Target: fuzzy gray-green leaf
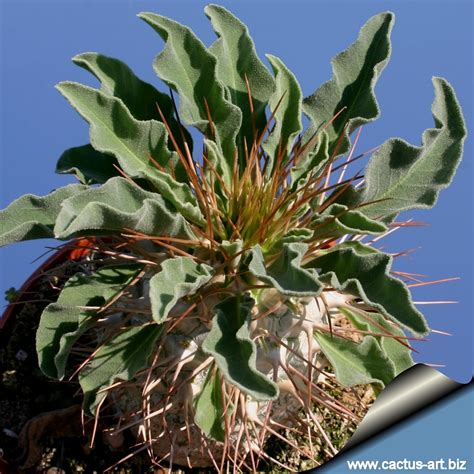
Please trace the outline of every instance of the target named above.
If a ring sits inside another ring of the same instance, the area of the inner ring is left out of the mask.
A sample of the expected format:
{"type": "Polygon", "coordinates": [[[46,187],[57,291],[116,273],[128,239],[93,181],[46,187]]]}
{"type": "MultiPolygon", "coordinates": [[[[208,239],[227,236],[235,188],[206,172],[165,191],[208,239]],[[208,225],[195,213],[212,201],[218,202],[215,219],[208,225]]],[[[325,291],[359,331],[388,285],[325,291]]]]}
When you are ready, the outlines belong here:
{"type": "Polygon", "coordinates": [[[101,83],[101,92],[108,96],[120,98],[134,117],[138,120],[145,121],[153,119],[161,121],[157,106],[159,106],[168,121],[173,115],[173,107],[171,99],[168,95],[160,92],[151,85],[139,79],[127,65],[118,59],[92,52],[86,52],[73,57],[73,62],[93,74],[101,83]]]}
{"type": "Polygon", "coordinates": [[[56,173],[61,174],[73,174],[84,184],[100,184],[104,183],[111,178],[120,174],[117,169],[118,163],[115,157],[97,151],[89,144],[81,146],[74,147],[67,150],[62,154],[57,163],[56,168],[56,173]]]}
{"type": "Polygon", "coordinates": [[[123,330],[116,336],[101,346],[90,362],[79,372],[79,380],[84,396],[83,407],[87,416],[95,416],[96,411],[106,396],[107,392],[98,392],[119,380],[129,381],[140,370],[147,366],[151,354],[155,346],[155,342],[161,331],[161,326],[153,324],[151,325],[129,327],[123,330]]]}
{"type": "Polygon", "coordinates": [[[146,191],[136,185],[121,177],[111,179],[101,187],[87,189],[69,199],[64,200],[54,228],[56,238],[68,238],[79,235],[107,235],[125,232],[128,228],[152,236],[179,236],[189,238],[193,236],[188,224],[180,214],[158,194],[146,191]]]}
{"type": "Polygon", "coordinates": [[[210,373],[204,382],[201,391],[197,396],[194,402],[194,410],[195,408],[194,420],[197,426],[209,437],[217,441],[225,441],[225,432],[223,415],[225,408],[222,393],[220,378],[217,373],[210,375],[210,373]]]}
{"type": "Polygon", "coordinates": [[[205,7],[205,13],[211,21],[218,38],[211,46],[209,50],[217,59],[216,77],[225,85],[228,97],[242,112],[242,123],[238,137],[239,141],[239,149],[243,151],[244,139],[250,149],[255,138],[254,133],[254,125],[257,136],[262,132],[266,124],[266,117],[265,110],[268,102],[275,88],[274,79],[257,55],[253,41],[249,33],[247,26],[221,5],[209,5],[205,7]],[[246,77],[252,97],[253,113],[250,104],[246,82],[246,77]]]}
{"type": "Polygon", "coordinates": [[[96,89],[73,82],[62,82],[56,86],[61,93],[90,125],[90,134],[91,144],[96,150],[114,155],[122,168],[129,176],[135,176],[141,173],[149,174],[152,168],[149,160],[149,156],[153,157],[159,164],[165,167],[175,156],[167,148],[167,133],[163,124],[154,120],[139,121],[134,118],[120,98],[111,97],[96,89]]]}
{"type": "Polygon", "coordinates": [[[416,147],[398,138],[389,140],[380,147],[368,164],[365,175],[366,186],[361,196],[363,202],[383,200],[363,207],[360,211],[370,217],[391,219],[402,210],[432,207],[436,202],[439,192],[450,184],[462,156],[463,144],[467,134],[462,112],[452,86],[444,79],[434,77],[433,81],[435,92],[435,99],[432,106],[435,128],[427,129],[423,134],[422,147],[416,147]]]}
{"type": "Polygon", "coordinates": [[[164,321],[172,308],[176,305],[180,298],[193,294],[211,279],[214,273],[213,268],[208,265],[197,263],[190,257],[179,256],[174,258],[163,261],[161,265],[161,271],[154,275],[150,281],[150,296],[153,318],[156,322],[160,323],[164,321]]]}
{"type": "Polygon", "coordinates": [[[69,185],[54,191],[43,197],[28,194],[17,199],[6,208],[0,211],[0,246],[21,241],[55,237],[53,229],[57,217],[63,201],[84,191],[87,187],[80,185],[69,185]]]}
{"type": "Polygon", "coordinates": [[[322,286],[314,272],[301,267],[301,263],[308,247],[306,244],[299,242],[283,243],[280,254],[276,260],[269,265],[266,264],[264,256],[259,245],[254,246],[251,250],[251,259],[249,265],[249,271],[256,277],[263,282],[271,285],[283,295],[300,297],[311,296],[317,296],[322,290],[322,286]]]}
{"type": "Polygon", "coordinates": [[[325,83],[310,96],[304,99],[303,110],[312,123],[304,137],[308,138],[320,127],[328,123],[337,114],[341,112],[335,120],[325,129],[329,136],[329,151],[330,155],[335,152],[339,138],[343,133],[344,137],[336,153],[338,155],[346,153],[350,146],[349,134],[357,128],[378,118],[380,111],[374,93],[374,87],[389,59],[391,51],[390,35],[394,21],[394,15],[388,12],[379,14],[371,18],[362,28],[357,39],[349,48],[335,56],[332,61],[333,75],[332,79],[325,83]]]}
{"type": "Polygon", "coordinates": [[[264,150],[269,156],[269,163],[267,166],[270,172],[275,162],[279,153],[283,154],[283,163],[287,160],[292,150],[294,141],[302,130],[302,122],[301,118],[302,110],[302,94],[300,86],[294,75],[278,57],[267,54],[267,57],[274,71],[276,82],[276,90],[270,99],[269,104],[271,111],[275,113],[274,117],[275,123],[273,130],[264,144],[264,150]],[[279,103],[278,110],[276,108],[279,103]]]}
{"type": "Polygon", "coordinates": [[[90,136],[91,144],[96,150],[115,156],[124,172],[131,177],[143,177],[149,180],[165,198],[169,201],[185,216],[197,223],[202,223],[203,218],[191,189],[187,184],[176,182],[169,173],[157,169],[150,162],[149,157],[153,158],[159,165],[166,169],[176,161],[176,153],[169,150],[167,145],[168,135],[164,125],[154,120],[139,121],[134,118],[121,99],[108,96],[98,90],[72,82],[63,82],[56,87],[90,125],[90,136]]]}
{"type": "Polygon", "coordinates": [[[331,363],[335,371],[337,379],[342,385],[350,387],[356,385],[374,383],[379,384],[382,388],[392,381],[395,376],[395,369],[393,364],[381,349],[376,339],[371,336],[366,336],[361,343],[357,343],[335,336],[320,333],[316,333],[315,336],[323,352],[331,363]]]}
{"type": "Polygon", "coordinates": [[[369,331],[379,334],[386,334],[386,336],[375,336],[385,354],[392,362],[395,368],[395,375],[398,375],[415,364],[411,356],[411,350],[405,345],[401,344],[400,340],[407,343],[406,337],[403,331],[399,328],[385,319],[382,315],[371,312],[358,312],[344,308],[340,308],[340,310],[356,328],[365,331],[369,331]]]}
{"type": "Polygon", "coordinates": [[[94,311],[85,309],[89,306],[99,306],[105,303],[122,289],[139,271],[140,267],[136,265],[121,265],[112,267],[105,267],[96,271],[93,275],[87,276],[78,274],[69,279],[62,290],[56,303],[49,304],[42,313],[36,336],[36,347],[39,366],[45,375],[60,380],[64,377],[66,364],[72,346],[83,333],[93,326],[95,322],[92,316],[94,311]]]}
{"type": "Polygon", "coordinates": [[[169,202],[185,217],[196,224],[201,225],[205,223],[205,220],[200,209],[193,191],[188,184],[176,181],[169,173],[160,170],[156,170],[153,174],[146,177],[154,186],[164,199],[165,199],[169,202]]]}
{"type": "Polygon", "coordinates": [[[311,221],[311,227],[314,231],[314,237],[318,237],[322,239],[329,238],[334,238],[341,237],[348,234],[357,235],[377,235],[385,232],[389,229],[383,223],[373,220],[364,215],[361,211],[355,210],[349,210],[346,206],[335,203],[329,206],[326,210],[311,221]]]}
{"type": "Polygon", "coordinates": [[[174,108],[170,96],[159,91],[150,84],[138,78],[126,64],[115,58],[92,52],[87,52],[74,56],[73,62],[93,74],[101,83],[101,91],[106,95],[120,98],[127,107],[135,119],[145,121],[153,119],[162,122],[158,107],[165,118],[178,144],[182,148],[182,132],[191,151],[192,149],[192,140],[190,134],[180,126],[174,115],[174,108]]]}
{"type": "Polygon", "coordinates": [[[239,109],[226,99],[224,87],[217,77],[215,56],[208,52],[204,45],[189,28],[165,17],[152,13],[142,13],[138,16],[149,24],[162,38],[166,42],[164,50],[157,56],[154,62],[154,68],[159,77],[173,89],[179,93],[180,101],[180,116],[187,123],[198,128],[202,132],[215,140],[226,157],[233,157],[235,146],[235,138],[241,125],[242,115],[239,109]],[[210,125],[207,107],[215,127],[215,134],[214,138],[210,125]]]}
{"type": "Polygon", "coordinates": [[[389,274],[392,263],[392,257],[360,243],[354,242],[340,245],[311,262],[311,267],[318,269],[320,280],[336,289],[359,297],[367,304],[375,308],[385,316],[402,325],[417,334],[427,334],[428,328],[423,315],[413,306],[409,290],[403,282],[393,277],[389,274]]]}
{"type": "Polygon", "coordinates": [[[229,382],[255,399],[260,400],[268,400],[275,399],[278,395],[278,388],[276,384],[256,369],[256,347],[254,342],[250,337],[250,312],[253,306],[254,302],[251,298],[239,296],[227,298],[215,307],[215,315],[212,321],[212,327],[203,343],[202,348],[206,353],[214,357],[217,365],[224,376],[229,382]]]}
{"type": "Polygon", "coordinates": [[[222,191],[222,185],[229,187],[231,183],[232,170],[230,161],[226,159],[219,147],[214,141],[208,139],[204,139],[204,143],[206,151],[207,159],[211,165],[207,168],[213,168],[213,170],[208,172],[209,179],[213,179],[215,182],[216,188],[222,191]],[[216,178],[216,173],[221,179],[222,180],[216,178]]]}
{"type": "Polygon", "coordinates": [[[299,228],[293,228],[277,239],[275,241],[270,247],[270,252],[273,253],[277,251],[279,252],[283,250],[283,245],[291,243],[303,243],[308,240],[311,239],[314,234],[313,230],[306,228],[301,227],[299,228]]]}
{"type": "Polygon", "coordinates": [[[328,135],[325,130],[320,130],[312,140],[315,144],[308,148],[313,151],[310,153],[302,153],[302,154],[291,170],[292,188],[295,189],[302,189],[309,179],[313,179],[320,175],[323,170],[329,158],[329,140],[328,135]]]}

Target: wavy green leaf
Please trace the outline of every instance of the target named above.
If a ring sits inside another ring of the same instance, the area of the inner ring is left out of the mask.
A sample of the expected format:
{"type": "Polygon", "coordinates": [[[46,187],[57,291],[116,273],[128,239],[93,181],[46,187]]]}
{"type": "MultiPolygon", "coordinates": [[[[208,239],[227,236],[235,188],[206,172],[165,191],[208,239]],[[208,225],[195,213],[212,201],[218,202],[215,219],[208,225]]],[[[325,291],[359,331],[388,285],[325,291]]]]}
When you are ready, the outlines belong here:
{"type": "Polygon", "coordinates": [[[243,253],[243,241],[239,239],[230,241],[226,240],[221,242],[219,248],[225,256],[226,260],[227,271],[236,271],[238,268],[242,259],[243,253]]]}
{"type": "Polygon", "coordinates": [[[325,83],[310,96],[304,99],[303,110],[312,122],[305,136],[306,140],[320,127],[328,123],[337,113],[341,112],[335,120],[325,129],[329,137],[329,154],[334,153],[340,136],[345,135],[336,153],[338,155],[346,153],[350,147],[349,134],[353,132],[356,128],[373,121],[379,117],[380,111],[374,93],[374,87],[389,59],[391,51],[390,36],[394,21],[394,14],[386,12],[374,16],[363,26],[356,41],[348,48],[334,57],[332,60],[333,78],[325,83]]]}
{"type": "Polygon", "coordinates": [[[216,372],[214,375],[209,374],[203,384],[201,391],[197,396],[194,402],[194,421],[201,431],[214,440],[223,442],[225,438],[225,431],[223,415],[225,408],[222,393],[220,378],[216,372]]]}
{"type": "Polygon", "coordinates": [[[167,119],[173,119],[173,107],[171,99],[168,95],[161,92],[156,89],[150,84],[139,79],[129,67],[120,60],[97,53],[93,52],[87,52],[75,56],[72,60],[77,65],[94,75],[101,83],[101,92],[108,96],[120,98],[124,103],[135,119],[145,121],[153,119],[161,121],[157,106],[158,105],[167,119]]]}
{"type": "Polygon", "coordinates": [[[97,410],[108,393],[104,391],[99,392],[119,380],[130,381],[137,372],[147,366],[150,357],[161,330],[160,326],[154,324],[150,325],[129,327],[123,330],[115,337],[111,339],[100,348],[89,363],[79,373],[79,382],[84,394],[83,406],[85,414],[89,416],[95,416],[97,410]]]}
{"type": "Polygon", "coordinates": [[[285,233],[285,234],[274,241],[273,243],[268,246],[270,253],[279,252],[283,250],[284,244],[293,243],[301,243],[309,239],[311,239],[314,234],[313,230],[306,228],[294,228],[285,233]]]}
{"type": "Polygon", "coordinates": [[[361,211],[355,210],[349,210],[346,206],[338,204],[333,204],[311,221],[311,227],[314,231],[314,238],[318,237],[322,239],[341,237],[348,234],[357,235],[365,235],[363,234],[376,235],[386,232],[389,229],[383,223],[373,220],[364,215],[361,211]]]}
{"type": "Polygon", "coordinates": [[[56,173],[61,174],[74,174],[82,184],[100,184],[104,183],[111,178],[119,175],[117,168],[118,164],[117,160],[112,156],[97,151],[89,144],[71,148],[65,151],[58,160],[56,167],[56,173]]]}
{"type": "Polygon", "coordinates": [[[248,267],[250,272],[256,277],[263,282],[271,285],[283,295],[302,297],[319,295],[322,290],[322,285],[313,271],[302,268],[301,263],[304,256],[308,248],[306,244],[298,242],[292,242],[290,243],[284,243],[280,254],[274,262],[267,266],[261,249],[259,245],[254,246],[250,251],[251,259],[248,267]]]}
{"type": "Polygon", "coordinates": [[[165,17],[152,13],[140,13],[139,17],[151,26],[162,38],[166,42],[164,50],[157,56],[154,62],[154,68],[159,77],[173,89],[179,93],[180,99],[180,116],[187,123],[197,128],[211,139],[214,133],[210,126],[206,103],[215,127],[215,140],[226,157],[233,157],[235,148],[235,138],[241,125],[242,117],[241,111],[226,99],[224,87],[217,77],[215,56],[208,51],[204,45],[189,28],[165,17]]]}
{"type": "Polygon", "coordinates": [[[313,260],[309,266],[319,270],[319,279],[337,290],[359,297],[367,304],[381,312],[385,316],[404,326],[414,333],[419,334],[426,334],[429,329],[423,316],[412,304],[409,290],[403,282],[393,277],[389,273],[392,263],[392,257],[360,243],[354,242],[349,244],[343,244],[335,247],[324,255],[313,260]]]}
{"type": "Polygon", "coordinates": [[[163,322],[171,310],[182,297],[193,294],[213,277],[214,269],[208,265],[196,263],[191,257],[178,256],[174,258],[165,260],[161,265],[161,271],[154,275],[150,281],[150,296],[153,319],[158,323],[163,322]]]}
{"type": "Polygon", "coordinates": [[[114,97],[110,97],[95,89],[72,82],[63,82],[56,87],[90,125],[90,138],[92,146],[98,151],[115,156],[124,172],[131,177],[143,177],[152,182],[156,189],[181,212],[184,216],[197,223],[202,223],[204,219],[191,189],[187,184],[178,182],[168,173],[157,169],[149,161],[150,156],[165,168],[176,160],[176,153],[170,152],[167,146],[168,134],[163,124],[154,120],[144,121],[136,121],[121,100],[114,97]]]}
{"type": "Polygon", "coordinates": [[[160,108],[179,146],[183,149],[182,134],[191,151],[192,149],[192,138],[185,128],[180,126],[175,117],[173,104],[170,96],[159,91],[150,84],[138,78],[128,66],[120,60],[92,52],[87,52],[75,56],[72,61],[95,76],[102,83],[101,91],[106,95],[120,98],[124,103],[135,119],[145,121],[153,119],[162,122],[158,107],[160,108]]]}
{"type": "Polygon", "coordinates": [[[275,56],[267,54],[267,57],[273,69],[276,82],[276,90],[270,99],[269,105],[272,112],[276,110],[274,117],[275,123],[272,131],[263,146],[264,150],[269,156],[269,160],[268,169],[271,171],[273,164],[276,160],[279,153],[284,154],[283,159],[283,163],[287,160],[292,150],[294,141],[298,136],[302,129],[302,92],[299,83],[293,74],[286,66],[281,59],[275,56]],[[276,107],[281,99],[278,109],[276,107]]]}
{"type": "Polygon", "coordinates": [[[212,321],[212,327],[203,343],[202,348],[206,353],[214,357],[217,365],[224,376],[229,382],[255,399],[260,400],[269,400],[276,399],[279,393],[277,385],[256,369],[256,345],[250,337],[250,331],[249,327],[251,320],[250,316],[254,301],[248,297],[236,296],[226,299],[215,307],[216,314],[212,321]]]}
{"type": "Polygon", "coordinates": [[[392,362],[395,368],[395,375],[397,375],[414,365],[410,349],[402,344],[392,336],[399,337],[401,341],[407,343],[404,332],[401,329],[387,321],[382,315],[375,313],[370,313],[364,312],[364,316],[354,311],[344,308],[340,308],[340,310],[356,328],[365,331],[370,331],[379,334],[387,332],[388,336],[375,336],[385,354],[392,362]]]}
{"type": "Polygon", "coordinates": [[[146,178],[151,182],[161,195],[164,198],[174,206],[184,217],[197,224],[202,225],[206,223],[205,219],[200,209],[193,190],[192,190],[188,184],[176,181],[169,173],[156,170],[153,174],[154,175],[146,178]]]}
{"type": "Polygon", "coordinates": [[[393,364],[381,349],[376,339],[371,336],[366,336],[361,343],[357,343],[338,337],[320,333],[316,333],[315,337],[319,344],[323,352],[330,362],[335,371],[337,380],[343,385],[348,387],[356,385],[374,383],[378,384],[382,388],[390,383],[395,377],[395,370],[393,364]]]}
{"type": "Polygon", "coordinates": [[[69,279],[62,290],[56,303],[49,304],[42,313],[36,336],[36,348],[39,366],[45,375],[62,380],[65,374],[66,364],[71,348],[81,335],[95,324],[93,316],[96,311],[85,308],[101,306],[113,297],[136,276],[141,267],[134,265],[119,265],[121,266],[105,267],[100,269],[90,276],[78,274],[69,279]]]}
{"type": "Polygon", "coordinates": [[[300,189],[307,183],[309,179],[313,179],[319,176],[324,169],[324,167],[329,158],[329,140],[328,135],[324,130],[320,130],[314,139],[315,143],[311,149],[311,153],[303,153],[298,158],[298,160],[292,168],[291,173],[292,186],[293,190],[300,189]]]}
{"type": "Polygon", "coordinates": [[[216,176],[216,174],[221,178],[224,184],[228,187],[231,185],[231,181],[232,173],[230,160],[227,160],[217,144],[209,139],[204,139],[204,143],[206,152],[207,159],[214,169],[215,170],[210,170],[206,169],[209,180],[214,180],[216,189],[222,194],[222,185],[220,181],[216,176]]]}
{"type": "Polygon", "coordinates": [[[209,50],[217,59],[216,77],[225,85],[229,100],[242,111],[242,124],[237,138],[239,142],[239,150],[244,150],[244,139],[249,148],[258,134],[264,130],[266,123],[266,115],[265,111],[267,104],[275,89],[275,85],[273,77],[257,55],[253,41],[249,33],[247,26],[243,23],[224,7],[216,5],[207,5],[204,10],[211,23],[218,38],[211,46],[209,50]],[[252,107],[249,100],[246,78],[247,78],[252,98],[252,107]]]}
{"type": "Polygon", "coordinates": [[[362,207],[361,211],[370,217],[391,219],[402,210],[431,207],[435,204],[440,191],[448,186],[451,182],[462,156],[463,144],[467,134],[462,112],[453,89],[445,79],[434,77],[433,81],[435,92],[435,99],[431,108],[436,128],[427,129],[423,134],[422,147],[416,147],[398,138],[388,140],[377,151],[369,162],[365,174],[366,185],[360,200],[366,202],[377,200],[384,200],[362,207]]]}
{"type": "Polygon", "coordinates": [[[21,241],[55,237],[53,229],[57,217],[63,201],[72,196],[79,194],[87,188],[81,185],[69,185],[54,191],[43,197],[30,194],[22,196],[13,202],[6,208],[0,211],[0,246],[21,241]]]}
{"type": "Polygon", "coordinates": [[[171,236],[192,238],[193,234],[184,218],[158,194],[146,191],[124,178],[118,177],[111,179],[101,187],[87,189],[81,193],[63,201],[61,209],[57,217],[54,233],[56,238],[63,239],[83,235],[106,235],[126,232],[126,228],[149,235],[158,236],[171,236]]]}
{"type": "Polygon", "coordinates": [[[138,121],[131,114],[121,99],[108,96],[99,90],[73,82],[61,82],[56,87],[60,92],[90,125],[90,135],[91,145],[98,151],[111,154],[116,157],[125,173],[132,177],[143,173],[148,176],[154,171],[148,157],[154,158],[161,166],[166,167],[170,161],[174,160],[175,154],[169,151],[167,147],[168,135],[163,124],[154,120],[144,121],[138,121]]]}
{"type": "Polygon", "coordinates": [[[62,380],[65,375],[67,361],[71,348],[80,337],[84,333],[94,326],[93,313],[68,305],[63,305],[54,303],[47,306],[42,314],[36,337],[36,350],[40,369],[46,376],[57,379],[62,380]]]}

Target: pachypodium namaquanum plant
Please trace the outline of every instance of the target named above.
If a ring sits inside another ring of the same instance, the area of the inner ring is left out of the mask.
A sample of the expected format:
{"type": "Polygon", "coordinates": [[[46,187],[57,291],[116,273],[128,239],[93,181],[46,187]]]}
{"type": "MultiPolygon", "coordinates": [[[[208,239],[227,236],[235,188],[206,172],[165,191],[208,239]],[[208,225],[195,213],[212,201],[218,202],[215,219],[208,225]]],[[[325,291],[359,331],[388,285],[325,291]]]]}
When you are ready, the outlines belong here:
{"type": "Polygon", "coordinates": [[[188,27],[154,13],[139,15],[166,43],[154,62],[154,71],[170,89],[170,96],[141,80],[121,61],[92,52],[73,57],[74,62],[100,80],[100,89],[62,81],[56,88],[90,125],[90,143],[67,150],[58,160],[57,173],[73,173],[81,183],[68,185],[43,197],[25,195],[0,212],[0,244],[54,237],[74,248],[78,238],[87,238],[89,253],[84,259],[83,271],[69,278],[55,303],[49,304],[42,314],[37,334],[37,351],[41,371],[53,378],[77,377],[82,388],[85,419],[93,419],[106,409],[116,417],[115,432],[131,429],[155,459],[225,471],[227,466],[254,472],[261,461],[272,461],[264,446],[268,434],[284,439],[291,449],[301,449],[280,433],[283,426],[318,435],[332,452],[336,452],[314,413],[314,405],[326,406],[344,418],[353,415],[330,395],[330,387],[370,384],[380,389],[413,363],[407,330],[416,338],[430,331],[423,316],[414,306],[402,274],[391,270],[393,256],[376,249],[371,243],[403,223],[394,220],[401,211],[434,206],[440,190],[448,186],[460,161],[466,132],[462,113],[451,85],[444,78],[434,77],[433,127],[424,131],[420,147],[397,138],[387,140],[372,153],[364,173],[346,177],[350,164],[365,155],[355,156],[354,132],[380,115],[373,89],[390,57],[393,13],[378,13],[363,26],[356,41],[332,60],[333,77],[309,96],[304,98],[297,80],[280,58],[267,54],[270,70],[259,58],[246,26],[222,6],[208,5],[205,10],[218,38],[207,48],[188,27]],[[204,142],[195,147],[186,125],[201,131],[204,142]],[[303,129],[303,114],[309,126],[303,129]]]}

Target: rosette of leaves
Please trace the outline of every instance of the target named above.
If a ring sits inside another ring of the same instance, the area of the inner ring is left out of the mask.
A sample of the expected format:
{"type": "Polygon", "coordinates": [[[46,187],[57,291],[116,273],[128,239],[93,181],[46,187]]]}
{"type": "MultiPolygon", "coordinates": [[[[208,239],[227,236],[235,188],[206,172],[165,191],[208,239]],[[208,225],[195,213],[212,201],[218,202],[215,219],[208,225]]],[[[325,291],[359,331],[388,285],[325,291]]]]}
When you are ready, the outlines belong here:
{"type": "Polygon", "coordinates": [[[25,195],[0,212],[0,243],[4,245],[28,239],[56,238],[73,247],[75,237],[88,238],[89,259],[96,259],[95,270],[75,275],[67,282],[57,302],[50,304],[42,314],[37,336],[37,350],[41,371],[53,378],[78,377],[84,396],[84,415],[95,418],[110,402],[119,407],[122,429],[135,426],[152,454],[155,440],[167,432],[168,449],[178,437],[193,436],[215,451],[209,455],[216,468],[224,470],[224,459],[242,469],[255,470],[259,458],[269,459],[262,446],[266,433],[276,434],[279,416],[290,397],[319,430],[312,408],[319,403],[348,414],[315,384],[329,366],[341,385],[373,384],[380,389],[413,363],[405,330],[419,337],[430,331],[424,317],[413,305],[407,286],[391,272],[392,256],[362,242],[363,236],[380,236],[395,226],[400,211],[434,206],[440,191],[450,183],[461,158],[466,131],[462,113],[452,87],[444,78],[434,77],[433,127],[425,130],[419,147],[398,138],[389,139],[372,154],[364,174],[343,179],[347,165],[354,160],[353,132],[380,116],[374,88],[390,57],[393,13],[382,13],[370,18],[351,47],[332,58],[333,77],[305,98],[296,78],[279,57],[267,54],[270,69],[260,60],[246,26],[222,6],[210,5],[204,9],[218,38],[207,48],[189,28],[155,13],[138,15],[164,40],[164,48],[152,64],[156,74],[171,89],[168,94],[141,80],[122,61],[93,52],[74,56],[73,62],[95,76],[101,85],[97,88],[62,81],[56,88],[90,125],[90,143],[65,150],[58,162],[56,172],[73,174],[80,181],[43,196],[25,195]],[[187,126],[202,133],[203,144],[194,145],[187,126]],[[173,426],[167,414],[180,412],[182,426],[173,426]]]}

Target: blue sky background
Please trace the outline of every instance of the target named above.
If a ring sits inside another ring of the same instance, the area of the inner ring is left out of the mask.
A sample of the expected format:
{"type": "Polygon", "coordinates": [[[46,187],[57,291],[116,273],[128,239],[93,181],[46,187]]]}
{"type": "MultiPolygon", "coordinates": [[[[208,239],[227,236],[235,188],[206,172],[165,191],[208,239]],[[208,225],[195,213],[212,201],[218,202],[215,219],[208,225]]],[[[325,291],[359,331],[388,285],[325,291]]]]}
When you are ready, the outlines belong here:
{"type": "MultiPolygon", "coordinates": [[[[55,164],[63,149],[88,142],[88,127],[53,87],[60,80],[74,80],[92,85],[97,84],[86,72],[72,64],[71,57],[84,51],[95,51],[122,59],[143,79],[161,87],[152,69],[152,60],[162,49],[162,40],[135,15],[141,11],[153,11],[169,16],[190,26],[207,45],[215,39],[212,29],[202,10],[206,3],[199,0],[177,1],[84,1],[44,1],[0,0],[1,31],[0,208],[25,193],[43,194],[72,181],[71,177],[54,175],[55,164]]],[[[363,151],[378,145],[391,136],[400,136],[415,144],[420,144],[422,130],[433,125],[430,109],[433,98],[431,76],[445,76],[454,86],[464,110],[468,131],[472,123],[473,45],[471,37],[473,29],[473,2],[456,0],[290,1],[222,1],[228,7],[248,25],[260,54],[271,53],[281,57],[299,78],[304,94],[308,95],[331,76],[330,58],[354,41],[360,28],[369,17],[384,10],[394,11],[397,17],[392,37],[392,57],[375,90],[383,114],[378,121],[364,128],[358,150],[363,151]]],[[[385,249],[396,252],[417,247],[415,254],[396,260],[395,269],[425,274],[431,279],[459,276],[462,280],[413,290],[415,301],[458,300],[458,305],[420,306],[432,328],[453,333],[451,337],[432,334],[429,342],[416,343],[418,361],[446,365],[441,371],[458,381],[467,382],[472,376],[472,323],[473,313],[472,244],[473,240],[472,139],[467,139],[464,160],[451,187],[442,193],[435,209],[402,214],[430,223],[428,227],[401,230],[383,241],[385,249]]],[[[31,263],[52,242],[39,241],[17,244],[0,250],[0,293],[12,286],[18,287],[38,264],[31,263]]]]}

